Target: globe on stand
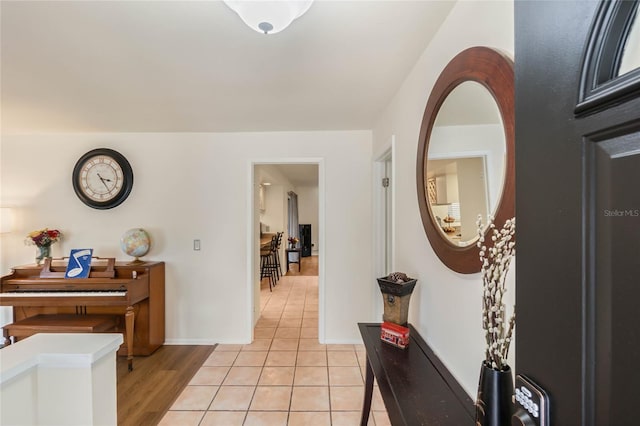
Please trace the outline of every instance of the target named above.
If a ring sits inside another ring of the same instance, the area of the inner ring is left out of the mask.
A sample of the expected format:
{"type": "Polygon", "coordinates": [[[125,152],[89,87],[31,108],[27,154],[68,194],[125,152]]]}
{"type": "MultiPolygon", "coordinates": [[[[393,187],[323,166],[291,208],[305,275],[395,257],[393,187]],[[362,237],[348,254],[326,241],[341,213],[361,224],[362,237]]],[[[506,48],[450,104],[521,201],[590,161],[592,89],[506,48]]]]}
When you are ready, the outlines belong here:
{"type": "Polygon", "coordinates": [[[149,234],[144,230],[140,228],[134,228],[126,231],[122,236],[120,242],[120,246],[123,252],[128,255],[134,257],[132,264],[144,262],[139,259],[139,258],[147,254],[149,251],[151,244],[149,234]]]}

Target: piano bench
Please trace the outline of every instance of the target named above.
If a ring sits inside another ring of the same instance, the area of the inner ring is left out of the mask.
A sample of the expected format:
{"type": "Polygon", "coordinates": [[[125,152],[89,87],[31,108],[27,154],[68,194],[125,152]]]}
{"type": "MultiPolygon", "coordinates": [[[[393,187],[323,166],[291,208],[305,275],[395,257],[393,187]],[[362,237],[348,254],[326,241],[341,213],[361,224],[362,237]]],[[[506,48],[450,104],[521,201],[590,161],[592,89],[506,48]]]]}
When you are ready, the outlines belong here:
{"type": "Polygon", "coordinates": [[[83,333],[106,332],[115,328],[118,321],[118,316],[114,315],[103,315],[91,314],[87,315],[65,314],[42,314],[23,319],[14,323],[8,324],[3,327],[3,332],[6,342],[10,337],[14,337],[15,341],[39,333],[83,333]]]}

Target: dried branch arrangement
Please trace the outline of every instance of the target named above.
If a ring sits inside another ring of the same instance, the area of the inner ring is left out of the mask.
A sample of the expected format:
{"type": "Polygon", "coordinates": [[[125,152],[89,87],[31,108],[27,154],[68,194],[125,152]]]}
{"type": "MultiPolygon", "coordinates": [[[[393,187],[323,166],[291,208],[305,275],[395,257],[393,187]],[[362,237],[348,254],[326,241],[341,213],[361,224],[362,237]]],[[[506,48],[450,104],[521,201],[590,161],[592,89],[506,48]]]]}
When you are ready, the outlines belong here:
{"type": "Polygon", "coordinates": [[[486,345],[485,354],[487,365],[497,370],[504,370],[507,366],[506,362],[515,324],[515,311],[507,322],[505,307],[503,300],[506,289],[505,282],[510,263],[515,254],[515,218],[507,220],[501,230],[496,229],[493,217],[489,216],[487,225],[489,229],[485,237],[481,215],[477,221],[479,238],[477,244],[480,249],[480,260],[482,264],[481,274],[483,283],[482,312],[482,325],[485,332],[486,345]],[[485,244],[485,239],[489,237],[491,241],[485,244]]]}

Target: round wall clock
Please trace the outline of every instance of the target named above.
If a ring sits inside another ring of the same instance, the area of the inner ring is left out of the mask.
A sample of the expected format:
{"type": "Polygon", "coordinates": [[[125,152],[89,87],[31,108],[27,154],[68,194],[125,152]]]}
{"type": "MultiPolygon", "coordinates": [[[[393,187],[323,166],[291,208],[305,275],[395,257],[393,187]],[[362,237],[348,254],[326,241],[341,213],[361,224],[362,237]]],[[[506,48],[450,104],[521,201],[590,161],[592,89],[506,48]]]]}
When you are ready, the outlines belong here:
{"type": "Polygon", "coordinates": [[[122,154],[107,148],[98,148],[88,152],[79,159],[74,168],[72,178],[74,190],[82,202],[95,209],[109,209],[120,205],[130,194],[133,184],[133,171],[128,161],[122,154]]]}

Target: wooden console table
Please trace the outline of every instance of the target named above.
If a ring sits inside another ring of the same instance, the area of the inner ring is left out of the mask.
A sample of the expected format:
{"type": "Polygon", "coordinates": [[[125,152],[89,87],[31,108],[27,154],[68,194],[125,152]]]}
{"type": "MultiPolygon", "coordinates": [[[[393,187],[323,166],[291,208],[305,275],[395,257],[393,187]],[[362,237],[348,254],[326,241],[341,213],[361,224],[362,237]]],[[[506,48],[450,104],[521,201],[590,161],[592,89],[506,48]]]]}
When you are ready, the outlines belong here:
{"type": "Polygon", "coordinates": [[[368,422],[375,376],[392,425],[404,425],[409,426],[424,425],[455,426],[474,425],[475,419],[474,403],[414,328],[410,324],[410,345],[405,349],[400,349],[380,340],[380,323],[358,323],[367,355],[367,363],[364,401],[361,425],[366,426],[368,422]]]}
{"type": "Polygon", "coordinates": [[[289,269],[289,265],[292,263],[297,263],[298,265],[298,272],[301,272],[301,263],[302,249],[300,248],[287,248],[289,249],[285,249],[286,261],[286,269],[288,273],[289,269]],[[290,260],[289,254],[291,253],[297,253],[297,260],[290,260]]]}

